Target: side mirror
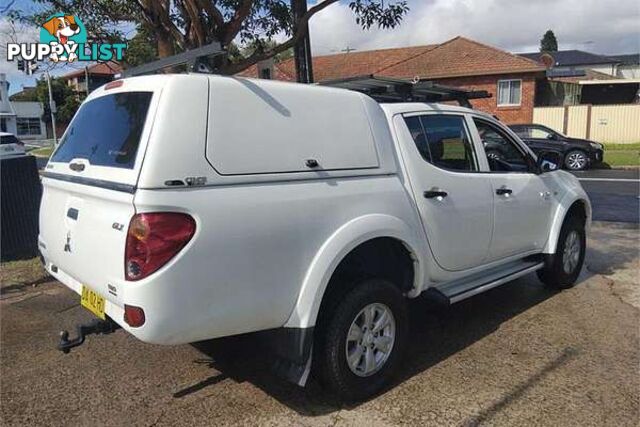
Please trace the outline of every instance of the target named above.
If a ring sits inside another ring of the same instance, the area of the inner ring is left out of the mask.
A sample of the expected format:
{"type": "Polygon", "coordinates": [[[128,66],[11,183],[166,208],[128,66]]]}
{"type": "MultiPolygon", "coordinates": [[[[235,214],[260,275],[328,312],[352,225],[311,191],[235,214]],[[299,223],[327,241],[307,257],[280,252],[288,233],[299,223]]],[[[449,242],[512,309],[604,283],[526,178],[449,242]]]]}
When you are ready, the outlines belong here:
{"type": "Polygon", "coordinates": [[[538,158],[537,163],[538,168],[541,173],[553,171],[559,169],[560,165],[562,164],[563,158],[562,154],[560,152],[552,151],[545,151],[538,154],[538,158]]]}
{"type": "Polygon", "coordinates": [[[550,133],[549,135],[548,133],[547,139],[552,140],[557,140],[558,138],[556,134],[550,133]]]}

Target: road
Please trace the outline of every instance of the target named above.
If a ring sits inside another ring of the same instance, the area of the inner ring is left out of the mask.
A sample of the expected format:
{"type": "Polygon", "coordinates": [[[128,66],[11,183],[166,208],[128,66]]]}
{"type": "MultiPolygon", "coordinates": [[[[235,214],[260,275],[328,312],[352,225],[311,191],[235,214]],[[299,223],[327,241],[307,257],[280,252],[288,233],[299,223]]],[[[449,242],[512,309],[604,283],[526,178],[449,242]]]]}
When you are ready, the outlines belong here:
{"type": "Polygon", "coordinates": [[[640,170],[592,170],[580,172],[574,172],[587,192],[592,202],[593,214],[593,219],[597,221],[608,221],[634,223],[640,223],[640,170]]]}
{"type": "Polygon", "coordinates": [[[420,298],[411,304],[412,329],[408,356],[398,381],[380,395],[362,404],[344,407],[325,393],[314,380],[305,390],[275,378],[269,373],[270,360],[255,337],[243,336],[173,347],[145,344],[121,330],[106,336],[89,336],[85,344],[65,356],[55,349],[59,329],[68,329],[93,317],[79,306],[79,296],[51,279],[25,279],[3,267],[0,291],[0,379],[0,426],[61,425],[256,426],[436,426],[515,425],[636,426],[640,415],[640,289],[638,285],[638,229],[618,224],[597,223],[592,227],[585,269],[576,287],[559,293],[544,287],[533,274],[452,306],[438,306],[420,298]]]}

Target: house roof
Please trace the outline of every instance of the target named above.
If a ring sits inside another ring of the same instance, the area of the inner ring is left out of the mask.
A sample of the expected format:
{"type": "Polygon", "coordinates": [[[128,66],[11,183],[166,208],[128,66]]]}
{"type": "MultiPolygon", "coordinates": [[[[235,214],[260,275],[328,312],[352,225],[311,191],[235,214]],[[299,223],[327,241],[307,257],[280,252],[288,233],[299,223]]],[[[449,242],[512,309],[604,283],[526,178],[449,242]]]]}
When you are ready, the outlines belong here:
{"type": "MultiPolygon", "coordinates": [[[[461,37],[457,37],[439,45],[429,45],[355,52],[313,57],[313,68],[315,80],[319,82],[328,80],[366,75],[373,75],[402,78],[413,78],[428,79],[495,74],[506,74],[544,71],[544,67],[533,61],[481,43],[461,37]]],[[[276,75],[281,74],[292,81],[295,75],[294,60],[291,58],[276,65],[276,75]]],[[[253,66],[239,74],[249,77],[258,77],[258,66],[253,66]]]]}
{"type": "Polygon", "coordinates": [[[536,72],[544,71],[544,67],[533,61],[485,44],[459,36],[437,46],[419,55],[380,71],[380,75],[403,77],[417,77],[430,79],[455,77],[536,72]]]}
{"type": "Polygon", "coordinates": [[[549,81],[553,81],[567,83],[577,83],[588,80],[598,80],[607,81],[616,80],[620,79],[620,78],[604,73],[589,69],[585,69],[584,71],[576,75],[568,76],[549,77],[549,81]]]}
{"type": "Polygon", "coordinates": [[[610,57],[616,59],[620,64],[625,65],[640,65],[640,53],[636,53],[634,54],[611,55],[610,56],[610,57]]]}
{"type": "MultiPolygon", "coordinates": [[[[89,74],[94,75],[114,76],[122,71],[122,67],[118,63],[111,61],[108,62],[98,63],[88,66],[88,70],[89,74]]],[[[86,69],[82,68],[63,75],[61,78],[68,79],[84,75],[86,69]]]]}
{"type": "Polygon", "coordinates": [[[583,65],[606,64],[618,63],[618,60],[609,56],[595,54],[579,50],[561,50],[563,51],[549,52],[541,52],[521,53],[517,55],[537,62],[542,63],[541,57],[546,54],[551,55],[555,61],[555,66],[570,66],[583,65]]]}

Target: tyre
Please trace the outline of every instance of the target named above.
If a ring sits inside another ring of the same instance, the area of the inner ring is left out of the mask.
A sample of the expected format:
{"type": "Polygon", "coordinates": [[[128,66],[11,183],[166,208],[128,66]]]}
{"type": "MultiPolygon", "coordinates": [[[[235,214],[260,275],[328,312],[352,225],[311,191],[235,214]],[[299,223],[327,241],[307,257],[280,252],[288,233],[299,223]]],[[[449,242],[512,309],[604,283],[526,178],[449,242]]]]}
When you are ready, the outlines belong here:
{"type": "Polygon", "coordinates": [[[387,280],[377,279],[368,279],[360,283],[332,304],[327,312],[323,313],[314,345],[314,370],[321,383],[341,399],[348,402],[360,401],[372,396],[387,385],[400,365],[406,346],[408,317],[405,299],[397,287],[387,280]]]}
{"type": "Polygon", "coordinates": [[[584,222],[582,219],[576,216],[571,216],[565,220],[561,230],[555,254],[546,255],[544,268],[538,271],[538,277],[544,283],[550,286],[562,289],[570,288],[574,285],[579,275],[583,265],[586,248],[586,240],[584,222]]]}
{"type": "Polygon", "coordinates": [[[584,151],[578,150],[571,150],[566,154],[564,163],[566,168],[570,170],[584,170],[588,165],[589,161],[588,157],[584,151]]]}

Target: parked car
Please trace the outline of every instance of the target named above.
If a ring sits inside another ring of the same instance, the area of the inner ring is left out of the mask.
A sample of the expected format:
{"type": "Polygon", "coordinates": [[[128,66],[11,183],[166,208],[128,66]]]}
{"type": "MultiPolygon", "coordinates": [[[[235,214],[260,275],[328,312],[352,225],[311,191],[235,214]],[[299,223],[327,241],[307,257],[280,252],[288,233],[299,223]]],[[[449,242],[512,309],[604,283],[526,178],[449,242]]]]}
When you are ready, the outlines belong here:
{"type": "Polygon", "coordinates": [[[584,139],[572,138],[566,136],[545,126],[537,124],[518,124],[509,126],[534,152],[539,152],[545,150],[556,150],[562,152],[564,156],[564,166],[570,170],[582,170],[590,167],[603,161],[603,156],[604,150],[602,144],[584,139]]]}
{"type": "Polygon", "coordinates": [[[10,133],[0,132],[0,158],[12,157],[16,156],[20,156],[25,154],[25,150],[24,145],[16,136],[10,133]]]}
{"type": "MultiPolygon", "coordinates": [[[[487,114],[461,107],[415,103],[379,104],[366,95],[346,90],[273,81],[193,74],[136,77],[112,82],[91,93],[76,114],[42,174],[44,191],[41,207],[39,245],[47,271],[79,295],[82,305],[107,322],[113,321],[145,343],[179,344],[250,332],[267,334],[277,356],[276,371],[302,386],[311,373],[344,400],[360,400],[380,391],[402,365],[408,330],[407,300],[429,291],[452,304],[535,271],[549,286],[572,287],[580,272],[585,254],[585,230],[591,219],[590,201],[575,176],[557,169],[555,156],[537,156],[510,130],[487,114]],[[478,133],[489,128],[509,147],[508,163],[489,160],[478,133]]],[[[66,350],[83,342],[64,335],[59,348],[66,350]]]]}

